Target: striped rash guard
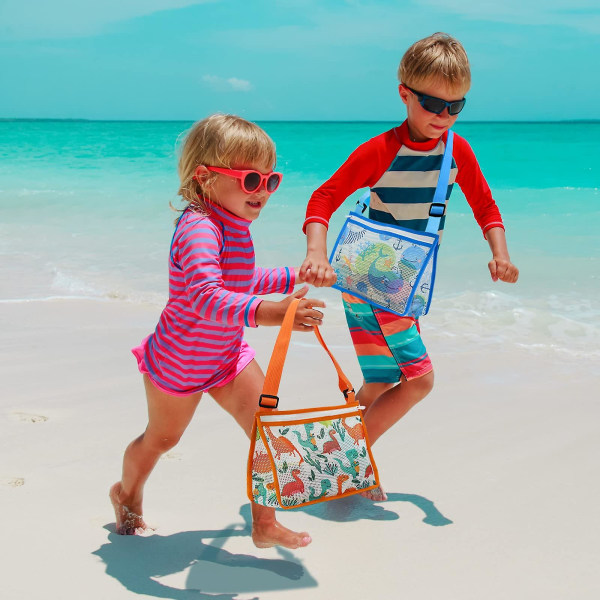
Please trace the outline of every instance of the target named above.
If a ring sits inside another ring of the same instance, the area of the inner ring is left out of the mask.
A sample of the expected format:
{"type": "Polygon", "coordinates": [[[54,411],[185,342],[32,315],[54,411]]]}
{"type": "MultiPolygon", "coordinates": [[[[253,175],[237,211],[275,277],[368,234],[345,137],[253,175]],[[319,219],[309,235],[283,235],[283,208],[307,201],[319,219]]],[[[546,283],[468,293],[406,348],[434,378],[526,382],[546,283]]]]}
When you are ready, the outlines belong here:
{"type": "MultiPolygon", "coordinates": [[[[393,224],[418,231],[425,231],[441,165],[447,134],[424,142],[414,142],[410,139],[406,120],[402,125],[373,138],[357,148],[331,178],[313,193],[308,205],[303,230],[309,222],[318,222],[328,227],[331,216],[347,197],[360,188],[369,187],[371,191],[369,217],[376,221],[393,224]]],[[[473,152],[466,140],[455,133],[453,147],[453,161],[446,198],[450,196],[454,182],[458,183],[465,196],[484,235],[492,227],[503,227],[501,216],[473,152]]],[[[445,215],[440,221],[439,234],[444,229],[445,215]]]]}
{"type": "Polygon", "coordinates": [[[234,215],[220,207],[208,203],[210,214],[201,214],[188,208],[179,219],[172,239],[169,266],[169,298],[154,333],[143,342],[141,347],[133,350],[141,371],[147,373],[155,385],[169,394],[184,395],[206,390],[229,383],[252,359],[255,353],[243,340],[244,326],[256,327],[255,312],[261,301],[256,295],[275,293],[290,293],[295,285],[295,271],[287,267],[267,269],[255,266],[254,247],[249,229],[251,222],[234,215]]]}

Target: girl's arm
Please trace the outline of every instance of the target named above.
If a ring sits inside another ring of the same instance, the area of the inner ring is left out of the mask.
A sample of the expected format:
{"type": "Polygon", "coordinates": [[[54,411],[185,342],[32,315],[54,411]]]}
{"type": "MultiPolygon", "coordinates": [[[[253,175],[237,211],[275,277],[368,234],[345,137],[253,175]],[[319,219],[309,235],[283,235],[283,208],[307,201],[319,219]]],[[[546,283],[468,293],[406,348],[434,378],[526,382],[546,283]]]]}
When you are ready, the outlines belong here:
{"type": "Polygon", "coordinates": [[[321,325],[323,314],[313,307],[325,307],[325,303],[321,300],[304,298],[308,290],[308,286],[304,286],[299,290],[280,301],[276,302],[266,300],[262,300],[257,309],[255,318],[257,325],[276,326],[281,324],[289,305],[294,298],[301,298],[299,305],[295,314],[293,329],[299,331],[310,331],[316,325],[321,325]]]}
{"type": "Polygon", "coordinates": [[[291,292],[296,284],[296,269],[288,267],[268,268],[256,267],[254,271],[252,293],[260,295],[265,294],[280,293],[287,294],[291,292]]]}
{"type": "Polygon", "coordinates": [[[182,271],[183,279],[182,283],[194,312],[203,319],[228,325],[256,326],[255,316],[256,310],[261,301],[256,295],[225,290],[219,256],[222,244],[222,235],[219,229],[207,219],[184,226],[174,240],[175,248],[174,261],[182,271]]]}

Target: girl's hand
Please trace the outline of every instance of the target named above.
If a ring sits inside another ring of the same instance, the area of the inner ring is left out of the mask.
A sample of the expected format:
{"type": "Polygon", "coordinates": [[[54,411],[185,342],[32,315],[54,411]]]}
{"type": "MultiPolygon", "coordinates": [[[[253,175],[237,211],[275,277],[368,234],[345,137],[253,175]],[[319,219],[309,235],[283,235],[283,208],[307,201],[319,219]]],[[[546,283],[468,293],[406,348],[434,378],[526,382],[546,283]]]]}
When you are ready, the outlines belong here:
{"type": "Polygon", "coordinates": [[[335,283],[337,278],[335,273],[329,262],[325,253],[313,253],[309,252],[306,257],[300,268],[299,274],[299,278],[302,282],[311,284],[317,287],[330,287],[335,283]]]}
{"type": "Polygon", "coordinates": [[[495,281],[500,280],[509,283],[514,283],[518,280],[519,272],[518,268],[508,259],[504,258],[493,258],[488,264],[492,280],[495,281]]]}
{"type": "Polygon", "coordinates": [[[301,298],[300,302],[296,311],[294,321],[293,330],[298,331],[311,331],[315,325],[322,325],[323,313],[313,307],[325,307],[325,303],[317,299],[309,299],[304,297],[308,291],[308,286],[304,286],[300,289],[279,302],[275,302],[263,300],[256,309],[255,320],[258,325],[276,326],[281,325],[286,312],[292,300],[296,298],[301,298]]]}

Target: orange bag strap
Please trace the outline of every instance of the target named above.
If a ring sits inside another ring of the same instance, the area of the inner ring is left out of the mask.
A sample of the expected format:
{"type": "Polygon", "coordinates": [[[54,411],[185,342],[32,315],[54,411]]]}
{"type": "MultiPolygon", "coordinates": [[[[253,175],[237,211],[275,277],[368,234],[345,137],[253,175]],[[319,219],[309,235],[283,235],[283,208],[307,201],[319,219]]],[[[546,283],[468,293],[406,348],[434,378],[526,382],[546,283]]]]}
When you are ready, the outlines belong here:
{"type": "MultiPolygon", "coordinates": [[[[295,297],[288,307],[278,334],[268,367],[262,393],[259,399],[259,406],[263,408],[277,408],[279,400],[277,394],[293,328],[295,314],[300,301],[295,297]]],[[[314,332],[319,342],[329,356],[338,374],[338,385],[348,404],[355,401],[355,392],[351,384],[326,344],[317,326],[314,326],[314,332]]]]}

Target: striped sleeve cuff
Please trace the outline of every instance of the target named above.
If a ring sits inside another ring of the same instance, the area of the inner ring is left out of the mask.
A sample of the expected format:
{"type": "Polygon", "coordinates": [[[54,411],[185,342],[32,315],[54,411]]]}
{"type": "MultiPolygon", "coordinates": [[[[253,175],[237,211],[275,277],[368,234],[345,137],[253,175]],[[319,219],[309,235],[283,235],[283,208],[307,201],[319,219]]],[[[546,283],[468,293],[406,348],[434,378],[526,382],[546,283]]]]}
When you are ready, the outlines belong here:
{"type": "Polygon", "coordinates": [[[292,292],[296,284],[296,276],[295,269],[290,267],[284,267],[287,279],[286,281],[286,285],[284,293],[288,294],[292,292]]]}
{"type": "Polygon", "coordinates": [[[321,217],[315,216],[309,216],[311,217],[307,217],[303,225],[302,230],[305,234],[306,230],[306,226],[311,222],[317,222],[322,224],[328,229],[329,225],[329,221],[326,219],[321,217]]]}
{"type": "Polygon", "coordinates": [[[255,328],[258,326],[256,322],[256,311],[258,306],[263,300],[255,296],[254,295],[249,302],[246,307],[244,318],[246,326],[255,328]]]}
{"type": "Polygon", "coordinates": [[[496,227],[499,227],[505,230],[504,224],[500,221],[498,222],[493,222],[486,225],[482,230],[484,239],[486,239],[487,241],[486,233],[488,230],[496,227]]]}

